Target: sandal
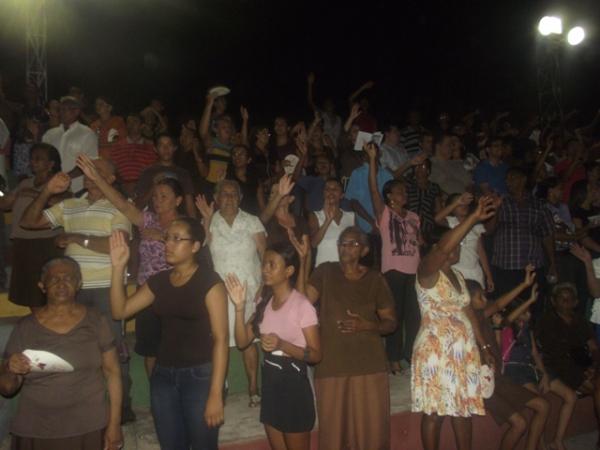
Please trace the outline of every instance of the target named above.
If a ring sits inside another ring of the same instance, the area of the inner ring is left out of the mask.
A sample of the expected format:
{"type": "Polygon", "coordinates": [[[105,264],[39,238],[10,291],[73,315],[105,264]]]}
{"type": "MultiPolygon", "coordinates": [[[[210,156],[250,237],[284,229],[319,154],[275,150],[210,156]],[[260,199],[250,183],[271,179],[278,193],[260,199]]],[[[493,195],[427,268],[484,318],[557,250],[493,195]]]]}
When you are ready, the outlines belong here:
{"type": "Polygon", "coordinates": [[[249,396],[249,402],[248,406],[251,408],[254,408],[260,406],[261,400],[261,399],[260,395],[256,394],[254,394],[249,396]]]}

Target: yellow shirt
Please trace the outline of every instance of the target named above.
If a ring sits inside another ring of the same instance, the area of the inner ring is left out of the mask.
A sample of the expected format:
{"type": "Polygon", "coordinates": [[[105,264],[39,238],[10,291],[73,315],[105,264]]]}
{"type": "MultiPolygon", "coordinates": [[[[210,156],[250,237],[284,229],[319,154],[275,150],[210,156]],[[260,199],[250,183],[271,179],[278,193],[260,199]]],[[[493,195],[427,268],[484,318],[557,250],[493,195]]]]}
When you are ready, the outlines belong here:
{"type": "MultiPolygon", "coordinates": [[[[121,230],[131,234],[131,225],[127,218],[105,198],[90,204],[86,195],[80,198],[71,198],[59,203],[44,211],[45,216],[54,228],[63,226],[65,233],[76,233],[98,237],[109,237],[113,230],[121,230]]],[[[109,254],[99,253],[74,243],[67,245],[65,255],[70,256],[78,262],[81,268],[83,285],[83,289],[100,288],[109,287],[111,279],[111,263],[109,254]]]]}

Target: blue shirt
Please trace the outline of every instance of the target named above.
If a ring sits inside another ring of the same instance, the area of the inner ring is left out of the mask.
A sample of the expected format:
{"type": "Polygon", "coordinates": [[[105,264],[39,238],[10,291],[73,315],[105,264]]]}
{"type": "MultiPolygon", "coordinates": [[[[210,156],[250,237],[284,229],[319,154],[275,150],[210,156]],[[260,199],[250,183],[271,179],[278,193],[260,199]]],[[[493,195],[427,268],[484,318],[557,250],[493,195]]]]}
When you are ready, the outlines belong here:
{"type": "MultiPolygon", "coordinates": [[[[357,200],[368,213],[374,217],[374,212],[368,183],[369,167],[368,163],[365,163],[353,171],[348,182],[345,194],[346,199],[351,200],[357,200]]],[[[389,171],[380,167],[378,171],[377,178],[378,189],[381,192],[385,183],[393,179],[393,177],[389,171]]],[[[357,213],[357,222],[361,229],[367,233],[371,232],[372,226],[357,213]]]]}
{"type": "Polygon", "coordinates": [[[496,166],[492,165],[488,160],[482,160],[477,166],[474,171],[473,177],[475,183],[478,187],[482,184],[487,183],[492,191],[503,195],[507,194],[507,189],[505,180],[507,171],[509,167],[506,163],[501,162],[496,166]]]}

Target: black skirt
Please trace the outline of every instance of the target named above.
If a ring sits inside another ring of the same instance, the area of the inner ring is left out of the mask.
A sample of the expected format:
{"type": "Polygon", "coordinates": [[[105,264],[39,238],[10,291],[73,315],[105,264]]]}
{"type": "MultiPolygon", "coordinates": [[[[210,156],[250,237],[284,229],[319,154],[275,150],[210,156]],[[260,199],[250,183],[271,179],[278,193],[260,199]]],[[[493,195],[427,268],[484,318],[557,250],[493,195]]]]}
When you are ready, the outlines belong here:
{"type": "Polygon", "coordinates": [[[262,393],[260,419],[261,423],[268,425],[284,433],[299,433],[312,431],[315,423],[315,410],[313,392],[308,377],[306,363],[292,358],[267,354],[264,359],[262,367],[262,393]]]}

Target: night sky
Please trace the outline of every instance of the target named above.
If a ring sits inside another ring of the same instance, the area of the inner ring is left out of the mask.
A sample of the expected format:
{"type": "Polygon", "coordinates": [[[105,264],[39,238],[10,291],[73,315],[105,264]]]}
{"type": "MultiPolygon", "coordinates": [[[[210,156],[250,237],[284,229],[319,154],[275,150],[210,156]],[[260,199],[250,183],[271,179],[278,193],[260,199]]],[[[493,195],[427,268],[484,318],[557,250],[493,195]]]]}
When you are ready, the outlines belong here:
{"type": "MultiPolygon", "coordinates": [[[[536,110],[535,59],[538,19],[547,12],[561,12],[586,27],[589,39],[579,48],[566,48],[561,59],[566,106],[591,111],[598,107],[600,57],[599,34],[592,28],[600,22],[600,11],[594,0],[568,0],[568,8],[558,8],[555,3],[526,0],[482,1],[363,1],[359,2],[236,0],[48,0],[48,60],[50,97],[60,97],[71,84],[83,87],[89,98],[104,92],[115,99],[119,110],[140,109],[152,95],[164,100],[169,113],[199,113],[207,86],[222,83],[232,87],[231,104],[246,103],[254,120],[283,112],[297,118],[306,114],[305,90],[307,73],[313,69],[317,75],[316,96],[318,101],[328,95],[334,98],[342,115],[347,113],[346,97],[369,78],[377,83],[370,95],[376,115],[401,115],[414,105],[431,114],[441,109],[466,110],[470,108],[536,110]]],[[[0,36],[0,68],[12,98],[17,98],[25,70],[23,21],[6,9],[18,0],[2,0],[0,36]]]]}

